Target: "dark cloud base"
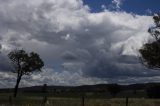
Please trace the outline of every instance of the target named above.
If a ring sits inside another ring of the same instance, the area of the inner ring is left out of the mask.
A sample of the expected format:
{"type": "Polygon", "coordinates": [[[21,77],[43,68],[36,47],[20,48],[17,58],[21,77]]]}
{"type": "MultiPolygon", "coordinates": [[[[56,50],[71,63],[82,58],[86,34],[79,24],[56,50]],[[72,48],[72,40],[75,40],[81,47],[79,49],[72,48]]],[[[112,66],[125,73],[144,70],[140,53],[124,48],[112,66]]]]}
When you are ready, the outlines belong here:
{"type": "Polygon", "coordinates": [[[25,76],[20,86],[40,85],[38,84],[48,83],[52,85],[79,85],[86,84],[109,83],[134,83],[154,81],[159,81],[160,71],[150,70],[141,65],[138,59],[138,50],[142,45],[150,39],[150,37],[146,30],[153,24],[151,17],[127,13],[123,11],[113,11],[105,10],[104,12],[96,13],[91,13],[88,6],[83,4],[82,0],[60,0],[56,1],[54,0],[28,0],[24,1],[18,0],[6,0],[4,1],[0,1],[0,34],[1,48],[0,63],[1,87],[13,86],[15,79],[15,75],[8,72],[10,69],[7,53],[16,48],[22,48],[28,51],[34,51],[38,53],[45,62],[45,67],[42,73],[36,73],[31,76],[25,76]]]}

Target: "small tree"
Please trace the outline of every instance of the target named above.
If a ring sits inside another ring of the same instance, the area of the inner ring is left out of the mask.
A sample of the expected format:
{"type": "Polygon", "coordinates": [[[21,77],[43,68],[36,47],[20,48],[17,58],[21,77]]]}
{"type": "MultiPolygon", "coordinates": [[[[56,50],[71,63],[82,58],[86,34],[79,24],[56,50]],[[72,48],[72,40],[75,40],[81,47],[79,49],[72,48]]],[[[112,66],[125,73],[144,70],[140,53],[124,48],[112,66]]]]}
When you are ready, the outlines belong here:
{"type": "Polygon", "coordinates": [[[141,59],[143,64],[149,68],[154,69],[158,69],[159,71],[160,67],[160,14],[156,14],[153,16],[154,24],[155,22],[155,27],[149,28],[148,31],[153,37],[155,40],[155,41],[151,43],[147,43],[143,45],[143,46],[139,51],[141,55],[140,59],[141,59]]]}
{"type": "Polygon", "coordinates": [[[23,75],[30,75],[32,72],[37,71],[41,71],[41,69],[44,65],[43,61],[42,60],[37,53],[32,52],[28,54],[29,53],[27,53],[23,50],[15,50],[11,51],[8,55],[8,56],[12,63],[13,69],[12,71],[15,73],[17,73],[17,79],[14,91],[14,97],[18,96],[17,95],[18,87],[21,79],[23,75]]]}

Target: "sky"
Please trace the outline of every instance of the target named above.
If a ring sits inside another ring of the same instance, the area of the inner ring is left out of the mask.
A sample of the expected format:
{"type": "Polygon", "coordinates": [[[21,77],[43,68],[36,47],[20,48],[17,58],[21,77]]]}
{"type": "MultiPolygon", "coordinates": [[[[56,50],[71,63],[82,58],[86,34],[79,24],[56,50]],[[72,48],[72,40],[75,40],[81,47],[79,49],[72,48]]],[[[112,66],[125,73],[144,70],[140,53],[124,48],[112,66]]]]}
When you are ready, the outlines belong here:
{"type": "Polygon", "coordinates": [[[111,10],[118,10],[125,11],[125,12],[137,14],[142,15],[150,15],[159,11],[159,7],[160,1],[158,0],[83,0],[85,4],[89,6],[91,10],[91,12],[100,12],[104,10],[104,8],[111,10]]]}
{"type": "Polygon", "coordinates": [[[9,52],[15,49],[25,49],[28,53],[32,51],[38,53],[43,60],[45,65],[41,72],[36,72],[29,76],[23,76],[19,87],[41,85],[45,84],[52,85],[70,85],[74,86],[81,85],[87,85],[105,83],[131,84],[135,83],[160,82],[160,71],[148,69],[142,65],[139,59],[139,54],[138,50],[142,47],[143,44],[153,39],[147,31],[149,27],[154,26],[152,15],[160,10],[158,6],[159,0],[134,0],[24,0],[26,1],[18,0],[0,0],[0,45],[1,50],[0,57],[0,88],[14,87],[16,79],[16,74],[11,72],[11,63],[7,56],[9,52]]]}

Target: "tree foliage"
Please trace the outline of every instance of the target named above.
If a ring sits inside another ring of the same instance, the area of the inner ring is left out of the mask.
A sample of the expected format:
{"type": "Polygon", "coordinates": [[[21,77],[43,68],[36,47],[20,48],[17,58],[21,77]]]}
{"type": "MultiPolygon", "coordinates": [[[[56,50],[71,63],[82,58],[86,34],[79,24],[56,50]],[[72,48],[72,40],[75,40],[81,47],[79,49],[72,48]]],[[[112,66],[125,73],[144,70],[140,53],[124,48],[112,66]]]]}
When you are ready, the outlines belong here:
{"type": "Polygon", "coordinates": [[[140,57],[142,61],[143,64],[149,68],[156,69],[160,69],[160,14],[156,14],[153,16],[154,24],[155,22],[155,27],[152,27],[148,29],[148,31],[150,34],[155,40],[153,42],[144,44],[142,48],[139,51],[141,55],[141,57],[140,57]]]}
{"type": "Polygon", "coordinates": [[[150,98],[160,98],[160,84],[156,83],[158,84],[154,84],[150,83],[152,84],[147,85],[146,90],[147,96],[150,98]]]}
{"type": "Polygon", "coordinates": [[[15,51],[11,51],[8,55],[8,56],[11,61],[13,68],[12,72],[13,71],[15,73],[17,73],[17,80],[15,88],[14,97],[16,97],[19,84],[21,79],[23,75],[30,75],[32,72],[37,71],[41,71],[41,69],[44,65],[43,61],[42,60],[38,54],[33,52],[29,53],[29,54],[27,53],[23,50],[13,50],[15,51]]]}

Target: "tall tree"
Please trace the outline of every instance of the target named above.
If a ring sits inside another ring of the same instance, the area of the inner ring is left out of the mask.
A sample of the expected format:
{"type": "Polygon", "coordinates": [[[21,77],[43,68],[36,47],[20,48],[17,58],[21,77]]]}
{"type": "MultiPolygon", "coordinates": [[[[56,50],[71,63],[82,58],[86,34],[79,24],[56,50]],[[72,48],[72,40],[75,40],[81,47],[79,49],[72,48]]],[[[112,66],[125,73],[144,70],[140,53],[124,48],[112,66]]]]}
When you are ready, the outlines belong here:
{"type": "Polygon", "coordinates": [[[12,71],[17,74],[17,79],[14,91],[14,97],[18,96],[17,95],[18,87],[20,82],[23,75],[30,75],[32,72],[37,71],[41,71],[41,69],[44,65],[44,63],[38,54],[33,52],[29,53],[27,53],[23,50],[15,50],[11,51],[8,55],[8,56],[11,61],[13,68],[13,70],[12,71]]]}
{"type": "Polygon", "coordinates": [[[155,40],[153,42],[144,44],[143,46],[139,51],[141,55],[140,59],[141,58],[143,64],[149,68],[154,69],[158,69],[159,71],[160,67],[160,14],[155,14],[153,17],[153,18],[155,25],[155,26],[148,29],[148,31],[150,34],[151,35],[152,35],[155,40]]]}

